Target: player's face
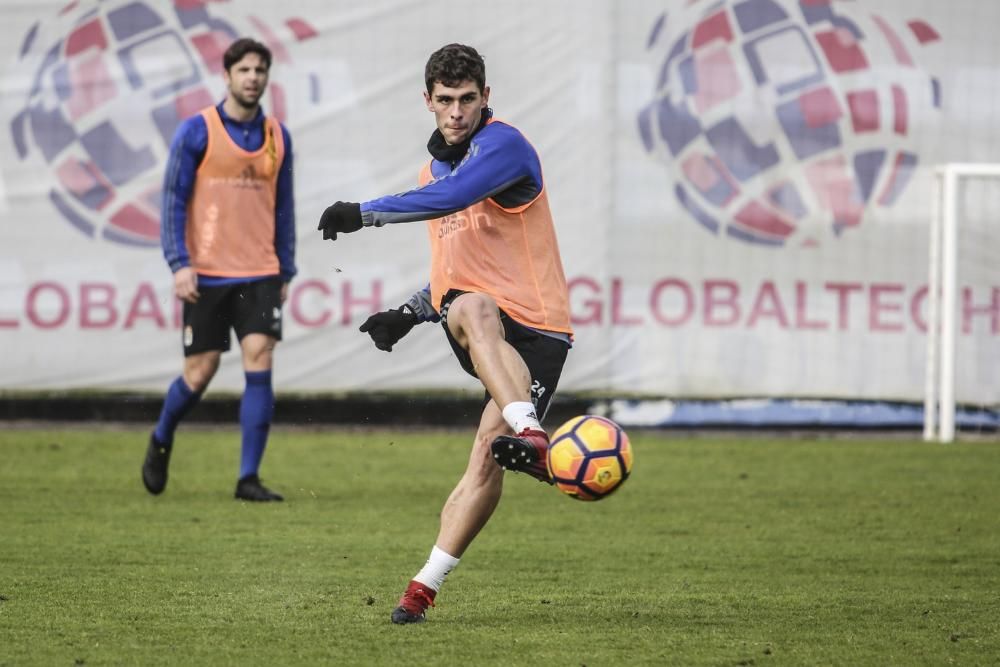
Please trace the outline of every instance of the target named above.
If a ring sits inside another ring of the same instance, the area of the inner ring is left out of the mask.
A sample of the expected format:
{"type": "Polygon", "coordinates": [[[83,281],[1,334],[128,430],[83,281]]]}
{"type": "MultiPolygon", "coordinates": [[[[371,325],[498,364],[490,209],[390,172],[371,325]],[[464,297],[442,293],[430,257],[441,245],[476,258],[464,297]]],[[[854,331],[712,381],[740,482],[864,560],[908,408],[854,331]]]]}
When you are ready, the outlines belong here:
{"type": "Polygon", "coordinates": [[[228,71],[224,72],[224,77],[227,87],[229,97],[243,107],[249,109],[255,108],[259,103],[260,98],[263,94],[267,84],[269,72],[266,63],[258,53],[248,53],[232,65],[228,71]]]}
{"type": "Polygon", "coordinates": [[[484,90],[480,91],[476,82],[468,80],[455,87],[444,86],[440,81],[436,82],[431,93],[423,92],[428,109],[435,114],[437,126],[447,143],[451,145],[461,143],[477,128],[483,108],[487,107],[490,89],[487,85],[484,90]]]}

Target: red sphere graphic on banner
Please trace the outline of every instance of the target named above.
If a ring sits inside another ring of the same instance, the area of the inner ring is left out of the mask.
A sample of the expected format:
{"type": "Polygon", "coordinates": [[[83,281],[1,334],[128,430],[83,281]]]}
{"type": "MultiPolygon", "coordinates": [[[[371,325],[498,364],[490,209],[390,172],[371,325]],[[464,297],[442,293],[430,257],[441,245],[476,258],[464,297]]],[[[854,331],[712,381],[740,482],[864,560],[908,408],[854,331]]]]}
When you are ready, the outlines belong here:
{"type": "MultiPolygon", "coordinates": [[[[290,18],[279,24],[267,23],[255,16],[223,17],[218,6],[229,4],[224,0],[176,0],[171,3],[121,0],[108,2],[71,2],[57,14],[35,24],[23,37],[15,77],[27,91],[9,126],[19,159],[42,159],[52,175],[47,198],[66,220],[90,238],[137,246],[158,246],[162,172],[171,140],[178,125],[187,117],[222,99],[222,55],[230,43],[241,36],[253,37],[270,47],[275,65],[291,64],[287,43],[309,39],[317,33],[304,19],[290,18]]],[[[314,105],[320,99],[317,77],[305,72],[303,81],[271,81],[263,104],[267,112],[284,121],[288,112],[289,86],[314,105]]]]}
{"type": "Polygon", "coordinates": [[[835,0],[724,0],[720,2],[693,0],[684,8],[662,15],[652,28],[647,47],[659,54],[655,97],[639,116],[639,131],[646,150],[667,165],[674,181],[674,195],[691,217],[712,232],[752,243],[780,246],[790,243],[810,245],[859,225],[869,206],[892,206],[904,191],[919,161],[914,139],[915,128],[940,114],[940,83],[917,65],[921,48],[940,39],[933,27],[918,18],[900,22],[870,12],[865,4],[835,0]]]}

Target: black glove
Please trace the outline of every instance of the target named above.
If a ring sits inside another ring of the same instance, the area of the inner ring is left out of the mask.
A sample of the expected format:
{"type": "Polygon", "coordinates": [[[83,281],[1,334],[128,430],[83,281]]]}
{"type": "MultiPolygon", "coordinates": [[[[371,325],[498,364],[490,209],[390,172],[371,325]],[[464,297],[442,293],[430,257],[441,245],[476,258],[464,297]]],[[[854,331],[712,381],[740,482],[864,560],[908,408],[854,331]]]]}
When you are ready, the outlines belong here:
{"type": "Polygon", "coordinates": [[[360,230],[363,226],[359,203],[345,202],[339,201],[326,208],[321,217],[318,227],[323,233],[323,240],[336,240],[338,233],[350,233],[360,230]]]}
{"type": "Polygon", "coordinates": [[[404,305],[399,308],[380,312],[372,315],[360,326],[359,331],[369,334],[378,349],[391,352],[393,345],[408,333],[418,322],[418,318],[408,306],[404,305]]]}

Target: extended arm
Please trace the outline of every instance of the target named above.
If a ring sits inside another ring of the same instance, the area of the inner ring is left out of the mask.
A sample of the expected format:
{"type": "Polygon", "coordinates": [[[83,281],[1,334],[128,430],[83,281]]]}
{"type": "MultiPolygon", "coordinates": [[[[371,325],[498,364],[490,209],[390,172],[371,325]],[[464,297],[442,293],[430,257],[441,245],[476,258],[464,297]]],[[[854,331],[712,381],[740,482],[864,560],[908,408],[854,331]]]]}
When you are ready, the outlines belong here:
{"type": "Polygon", "coordinates": [[[403,193],[385,196],[362,203],[337,202],[324,211],[319,224],[324,239],[336,240],[336,234],[354,232],[365,226],[381,227],[386,224],[408,222],[438,218],[464,209],[486,198],[491,198],[506,209],[531,203],[543,188],[541,170],[537,155],[525,138],[515,129],[502,123],[493,123],[477,135],[464,159],[451,171],[444,163],[434,162],[435,168],[441,170],[430,183],[403,193]]]}
{"type": "Polygon", "coordinates": [[[504,124],[492,124],[477,136],[463,161],[453,170],[437,175],[430,183],[403,193],[381,197],[361,204],[362,225],[379,227],[384,225],[437,218],[462,210],[482,200],[493,197],[503,206],[513,207],[529,203],[540,193],[542,186],[541,171],[536,152],[518,131],[504,124]]]}

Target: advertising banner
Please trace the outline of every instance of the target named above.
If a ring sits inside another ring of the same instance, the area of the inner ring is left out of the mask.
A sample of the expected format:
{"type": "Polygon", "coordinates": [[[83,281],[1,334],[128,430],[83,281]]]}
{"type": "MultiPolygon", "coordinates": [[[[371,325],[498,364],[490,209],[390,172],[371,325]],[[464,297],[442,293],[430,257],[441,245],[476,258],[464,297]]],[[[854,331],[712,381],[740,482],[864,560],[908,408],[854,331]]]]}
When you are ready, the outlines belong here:
{"type": "MultiPolygon", "coordinates": [[[[475,388],[477,383],[461,371],[438,324],[422,324],[386,355],[357,329],[371,312],[399,305],[428,282],[429,254],[425,223],[400,223],[323,241],[316,227],[323,208],[337,200],[361,201],[415,187],[434,122],[423,101],[423,65],[431,52],[452,41],[474,45],[485,57],[494,115],[518,127],[539,152],[569,286],[575,339],[559,389],[699,399],[738,397],[918,401],[923,395],[928,311],[928,228],[936,205],[934,169],[948,162],[1000,162],[1000,52],[992,33],[1000,21],[1000,4],[967,0],[945,3],[905,0],[611,0],[469,3],[406,0],[265,2],[261,0],[120,0],[28,3],[0,0],[8,37],[0,48],[0,367],[0,389],[164,389],[182,367],[180,309],[160,246],[160,208],[169,144],[181,120],[223,99],[222,52],[236,37],[249,36],[268,44],[275,56],[263,109],[286,125],[293,141],[298,270],[283,310],[283,340],[275,354],[275,388],[281,392],[475,388]]],[[[980,404],[1000,404],[1000,184],[987,181],[963,189],[960,211],[957,399],[980,404]]],[[[237,350],[224,358],[213,388],[239,390],[244,382],[237,350]]]]}

